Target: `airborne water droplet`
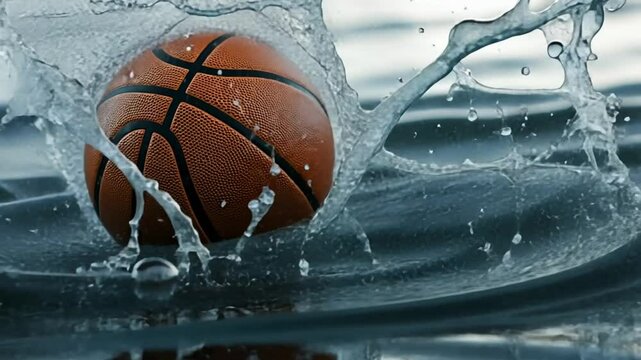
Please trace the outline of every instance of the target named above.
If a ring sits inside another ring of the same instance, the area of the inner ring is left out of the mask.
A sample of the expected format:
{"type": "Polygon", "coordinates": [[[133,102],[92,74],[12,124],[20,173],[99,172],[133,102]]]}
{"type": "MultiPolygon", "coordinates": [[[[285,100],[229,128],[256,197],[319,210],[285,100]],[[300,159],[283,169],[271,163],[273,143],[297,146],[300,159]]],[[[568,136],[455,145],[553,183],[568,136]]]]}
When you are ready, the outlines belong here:
{"type": "Polygon", "coordinates": [[[626,116],[623,120],[626,122],[629,122],[631,120],[630,116],[626,116]]]}
{"type": "Polygon", "coordinates": [[[299,264],[299,268],[301,276],[308,276],[309,272],[309,263],[304,259],[300,259],[299,264]]]}
{"type": "Polygon", "coordinates": [[[530,68],[526,66],[525,66],[521,68],[521,74],[525,76],[528,76],[530,73],[530,68]]]}
{"type": "Polygon", "coordinates": [[[626,0],[610,0],[604,5],[605,9],[611,12],[614,12],[620,9],[626,4],[626,0]]]}
{"type": "Polygon", "coordinates": [[[274,161],[270,169],[270,173],[272,176],[276,176],[280,174],[282,170],[281,169],[279,165],[275,162],[274,161]]]}
{"type": "Polygon", "coordinates": [[[424,33],[425,31],[423,27],[419,27],[418,30],[419,33],[424,33]]]}
{"type": "Polygon", "coordinates": [[[221,76],[223,73],[223,71],[219,69],[218,71],[217,69],[217,75],[221,76]]]}
{"type": "Polygon", "coordinates": [[[224,208],[226,206],[227,202],[224,200],[223,200],[220,205],[221,208],[224,208]]]}
{"type": "Polygon", "coordinates": [[[506,127],[508,126],[501,128],[500,134],[503,136],[510,136],[512,134],[512,130],[511,127],[506,127]]]}
{"type": "Polygon", "coordinates": [[[564,49],[563,44],[557,41],[556,41],[549,43],[547,50],[548,51],[548,55],[552,58],[557,58],[560,56],[564,49]]]}
{"type": "Polygon", "coordinates": [[[403,83],[404,81],[402,77],[399,77],[398,80],[399,83],[403,83]]]}
{"type": "Polygon", "coordinates": [[[304,170],[307,171],[311,170],[310,169],[310,168],[309,164],[305,164],[304,166],[304,170]]]}
{"type": "Polygon", "coordinates": [[[467,119],[471,122],[473,122],[477,120],[478,118],[478,114],[476,109],[472,107],[469,110],[467,119]]]}
{"type": "Polygon", "coordinates": [[[133,79],[135,75],[134,71],[132,71],[134,70],[130,71],[129,75],[128,75],[130,79],[133,79]]]}
{"type": "Polygon", "coordinates": [[[522,236],[521,234],[517,232],[514,236],[512,240],[512,243],[516,245],[520,244],[520,243],[522,240],[522,236]]]}
{"type": "Polygon", "coordinates": [[[192,49],[192,47],[191,46],[187,46],[186,49],[186,51],[190,52],[192,49]]]}

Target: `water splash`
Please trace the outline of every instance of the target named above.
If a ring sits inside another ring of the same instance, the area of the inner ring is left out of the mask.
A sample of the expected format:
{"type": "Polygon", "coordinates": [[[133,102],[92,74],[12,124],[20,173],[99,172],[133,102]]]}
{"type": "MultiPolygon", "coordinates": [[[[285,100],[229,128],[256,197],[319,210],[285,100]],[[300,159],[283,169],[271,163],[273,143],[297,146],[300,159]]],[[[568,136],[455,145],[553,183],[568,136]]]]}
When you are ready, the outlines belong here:
{"type": "Polygon", "coordinates": [[[274,202],[275,194],[269,187],[265,186],[257,199],[252,200],[248,203],[248,207],[251,212],[252,217],[250,222],[236,246],[235,251],[239,262],[242,251],[253,234],[257,226],[270,209],[274,202]]]}
{"type": "MultiPolygon", "coordinates": [[[[577,114],[561,137],[561,141],[577,135],[583,137],[583,148],[594,170],[603,171],[611,183],[624,184],[627,179],[627,169],[617,156],[613,125],[616,119],[617,103],[593,90],[586,62],[595,59],[589,44],[602,26],[605,6],[611,11],[619,9],[625,1],[557,0],[544,10],[531,12],[528,1],[521,0],[510,10],[491,22],[468,20],[458,24],[452,29],[447,47],[433,63],[429,64],[371,111],[361,109],[355,92],[347,85],[343,66],[323,21],[320,1],[287,0],[220,1],[215,3],[199,0],[90,0],[90,10],[97,14],[106,14],[134,9],[147,10],[166,3],[185,15],[160,35],[165,36],[185,17],[213,18],[243,10],[252,10],[271,27],[287,34],[320,69],[315,78],[324,80],[326,89],[324,93],[337,137],[337,160],[334,185],[324,205],[313,218],[308,228],[307,241],[311,240],[344,211],[346,204],[372,161],[404,171],[435,175],[459,172],[537,166],[556,148],[556,144],[533,160],[527,160],[515,152],[502,159],[492,162],[442,166],[424,164],[397,156],[384,149],[383,145],[394,127],[410,106],[438,81],[453,71],[457,77],[457,89],[498,94],[559,95],[570,101],[577,114]],[[547,35],[549,56],[558,59],[565,70],[565,82],[559,89],[519,90],[489,88],[479,83],[459,64],[463,58],[489,45],[539,29],[547,35]],[[603,150],[608,154],[607,164],[599,164],[594,155],[594,149],[603,150]]],[[[108,77],[122,60],[122,52],[95,68],[86,69],[93,81],[83,83],[47,63],[10,28],[5,8],[6,0],[0,0],[0,49],[10,57],[21,75],[20,88],[10,106],[10,113],[5,122],[19,115],[34,115],[39,117],[54,140],[51,144],[57,151],[86,142],[105,154],[123,173],[135,188],[138,201],[136,214],[132,220],[132,238],[118,260],[130,267],[138,248],[135,236],[143,205],[143,196],[146,192],[161,205],[172,221],[180,247],[176,253],[182,270],[188,262],[188,254],[194,251],[205,265],[209,259],[209,252],[201,244],[189,218],[183,215],[169,195],[159,190],[156,182],[145,178],[106,138],[95,122],[95,101],[108,77]]],[[[84,182],[77,157],[61,156],[65,161],[60,167],[69,170],[65,175],[73,186],[84,182]]],[[[88,203],[82,184],[74,189],[80,202],[88,203]]],[[[470,106],[468,119],[475,122],[478,118],[477,110],[470,106]]],[[[256,218],[260,215],[262,207],[259,197],[256,218]]]]}

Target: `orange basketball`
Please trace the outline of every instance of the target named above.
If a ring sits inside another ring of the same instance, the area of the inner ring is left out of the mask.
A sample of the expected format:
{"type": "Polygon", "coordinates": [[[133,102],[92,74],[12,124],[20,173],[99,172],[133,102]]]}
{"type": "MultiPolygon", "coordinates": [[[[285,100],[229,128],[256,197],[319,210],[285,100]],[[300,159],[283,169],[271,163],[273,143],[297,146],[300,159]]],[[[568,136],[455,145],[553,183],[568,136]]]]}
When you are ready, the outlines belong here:
{"type": "MultiPolygon", "coordinates": [[[[239,237],[252,219],[247,203],[258,196],[266,185],[276,193],[274,204],[257,228],[258,233],[288,225],[312,216],[328,194],[331,185],[334,160],[334,143],[329,119],[316,89],[296,66],[267,45],[243,36],[220,33],[204,33],[181,38],[144,52],[122,69],[108,86],[98,106],[98,121],[106,135],[148,177],[158,181],[161,189],[171,194],[186,215],[190,217],[204,242],[239,237]],[[276,177],[269,173],[274,160],[282,170],[276,177]]],[[[101,221],[113,237],[122,245],[128,241],[130,231],[128,223],[134,214],[135,200],[132,188],[122,173],[99,152],[87,145],[85,152],[85,173],[89,194],[101,221]]],[[[145,195],[145,211],[140,226],[141,244],[175,244],[173,228],[163,210],[150,196],[145,195]]]]}

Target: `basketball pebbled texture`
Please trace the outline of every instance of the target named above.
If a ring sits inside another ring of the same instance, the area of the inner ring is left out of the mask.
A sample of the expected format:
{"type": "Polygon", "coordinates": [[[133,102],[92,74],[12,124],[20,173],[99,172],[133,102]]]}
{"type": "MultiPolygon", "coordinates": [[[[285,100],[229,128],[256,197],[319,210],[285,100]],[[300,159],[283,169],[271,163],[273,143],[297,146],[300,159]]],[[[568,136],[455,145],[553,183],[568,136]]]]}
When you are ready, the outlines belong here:
{"type": "MultiPolygon", "coordinates": [[[[247,203],[258,196],[266,185],[275,192],[275,202],[255,231],[263,232],[289,225],[311,216],[326,197],[331,187],[334,161],[334,144],[330,123],[317,91],[296,66],[267,45],[244,36],[222,33],[203,33],[177,39],[141,54],[122,69],[108,86],[98,108],[98,120],[107,137],[148,177],[157,180],[161,189],[171,194],[186,215],[191,218],[204,243],[241,236],[252,218],[247,203]],[[277,176],[269,174],[274,160],[282,170],[277,176]]],[[[129,221],[134,215],[135,199],[131,186],[114,164],[88,145],[85,149],[85,173],[89,195],[104,226],[119,243],[126,244],[130,236],[129,221]]],[[[140,244],[175,244],[172,226],[158,203],[145,194],[145,209],[140,228],[140,244]]]]}

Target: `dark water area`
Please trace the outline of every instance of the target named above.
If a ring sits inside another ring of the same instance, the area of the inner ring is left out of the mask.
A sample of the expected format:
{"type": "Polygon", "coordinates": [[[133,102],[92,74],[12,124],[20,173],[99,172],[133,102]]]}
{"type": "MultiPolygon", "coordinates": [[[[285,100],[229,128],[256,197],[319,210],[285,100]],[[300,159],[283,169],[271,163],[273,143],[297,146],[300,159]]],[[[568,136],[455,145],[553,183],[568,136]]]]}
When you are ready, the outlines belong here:
{"type": "MultiPolygon", "coordinates": [[[[297,269],[304,229],[300,226],[255,237],[249,242],[242,263],[214,259],[209,281],[197,276],[174,288],[169,299],[159,300],[154,293],[165,290],[143,288],[128,275],[101,277],[76,273],[76,269],[115,254],[119,248],[108,239],[94,238],[60,175],[45,161],[39,161],[46,149],[42,137],[27,119],[9,124],[0,135],[0,152],[6,165],[28,153],[34,157],[27,168],[7,167],[0,175],[0,322],[0,358],[79,358],[148,359],[181,357],[188,359],[364,359],[430,358],[455,359],[635,359],[637,355],[641,264],[637,207],[631,205],[629,190],[605,184],[600,175],[586,169],[576,172],[561,168],[529,168],[518,171],[475,171],[436,176],[410,174],[379,166],[372,167],[348,207],[368,235],[377,264],[373,265],[354,235],[354,223],[344,217],[306,248],[311,266],[309,276],[303,278],[297,269]],[[522,234],[522,242],[514,244],[514,233],[522,234]]],[[[438,164],[459,163],[474,153],[484,160],[502,157],[514,148],[528,157],[559,132],[573,113],[564,109],[532,114],[524,127],[518,115],[470,122],[464,119],[429,118],[401,123],[390,137],[386,148],[400,155],[438,164]],[[509,138],[496,133],[507,124],[515,130],[509,138]]],[[[639,128],[634,121],[617,123],[621,134],[620,154],[634,181],[639,177],[639,128]]],[[[586,165],[581,148],[568,146],[559,149],[545,161],[550,164],[586,165]]],[[[142,255],[172,258],[173,248],[147,248],[142,255]]],[[[211,245],[212,254],[224,255],[233,249],[234,241],[211,245]]],[[[624,106],[619,117],[641,118],[640,108],[624,106]]],[[[434,100],[425,100],[409,114],[440,105],[434,100]]]]}

